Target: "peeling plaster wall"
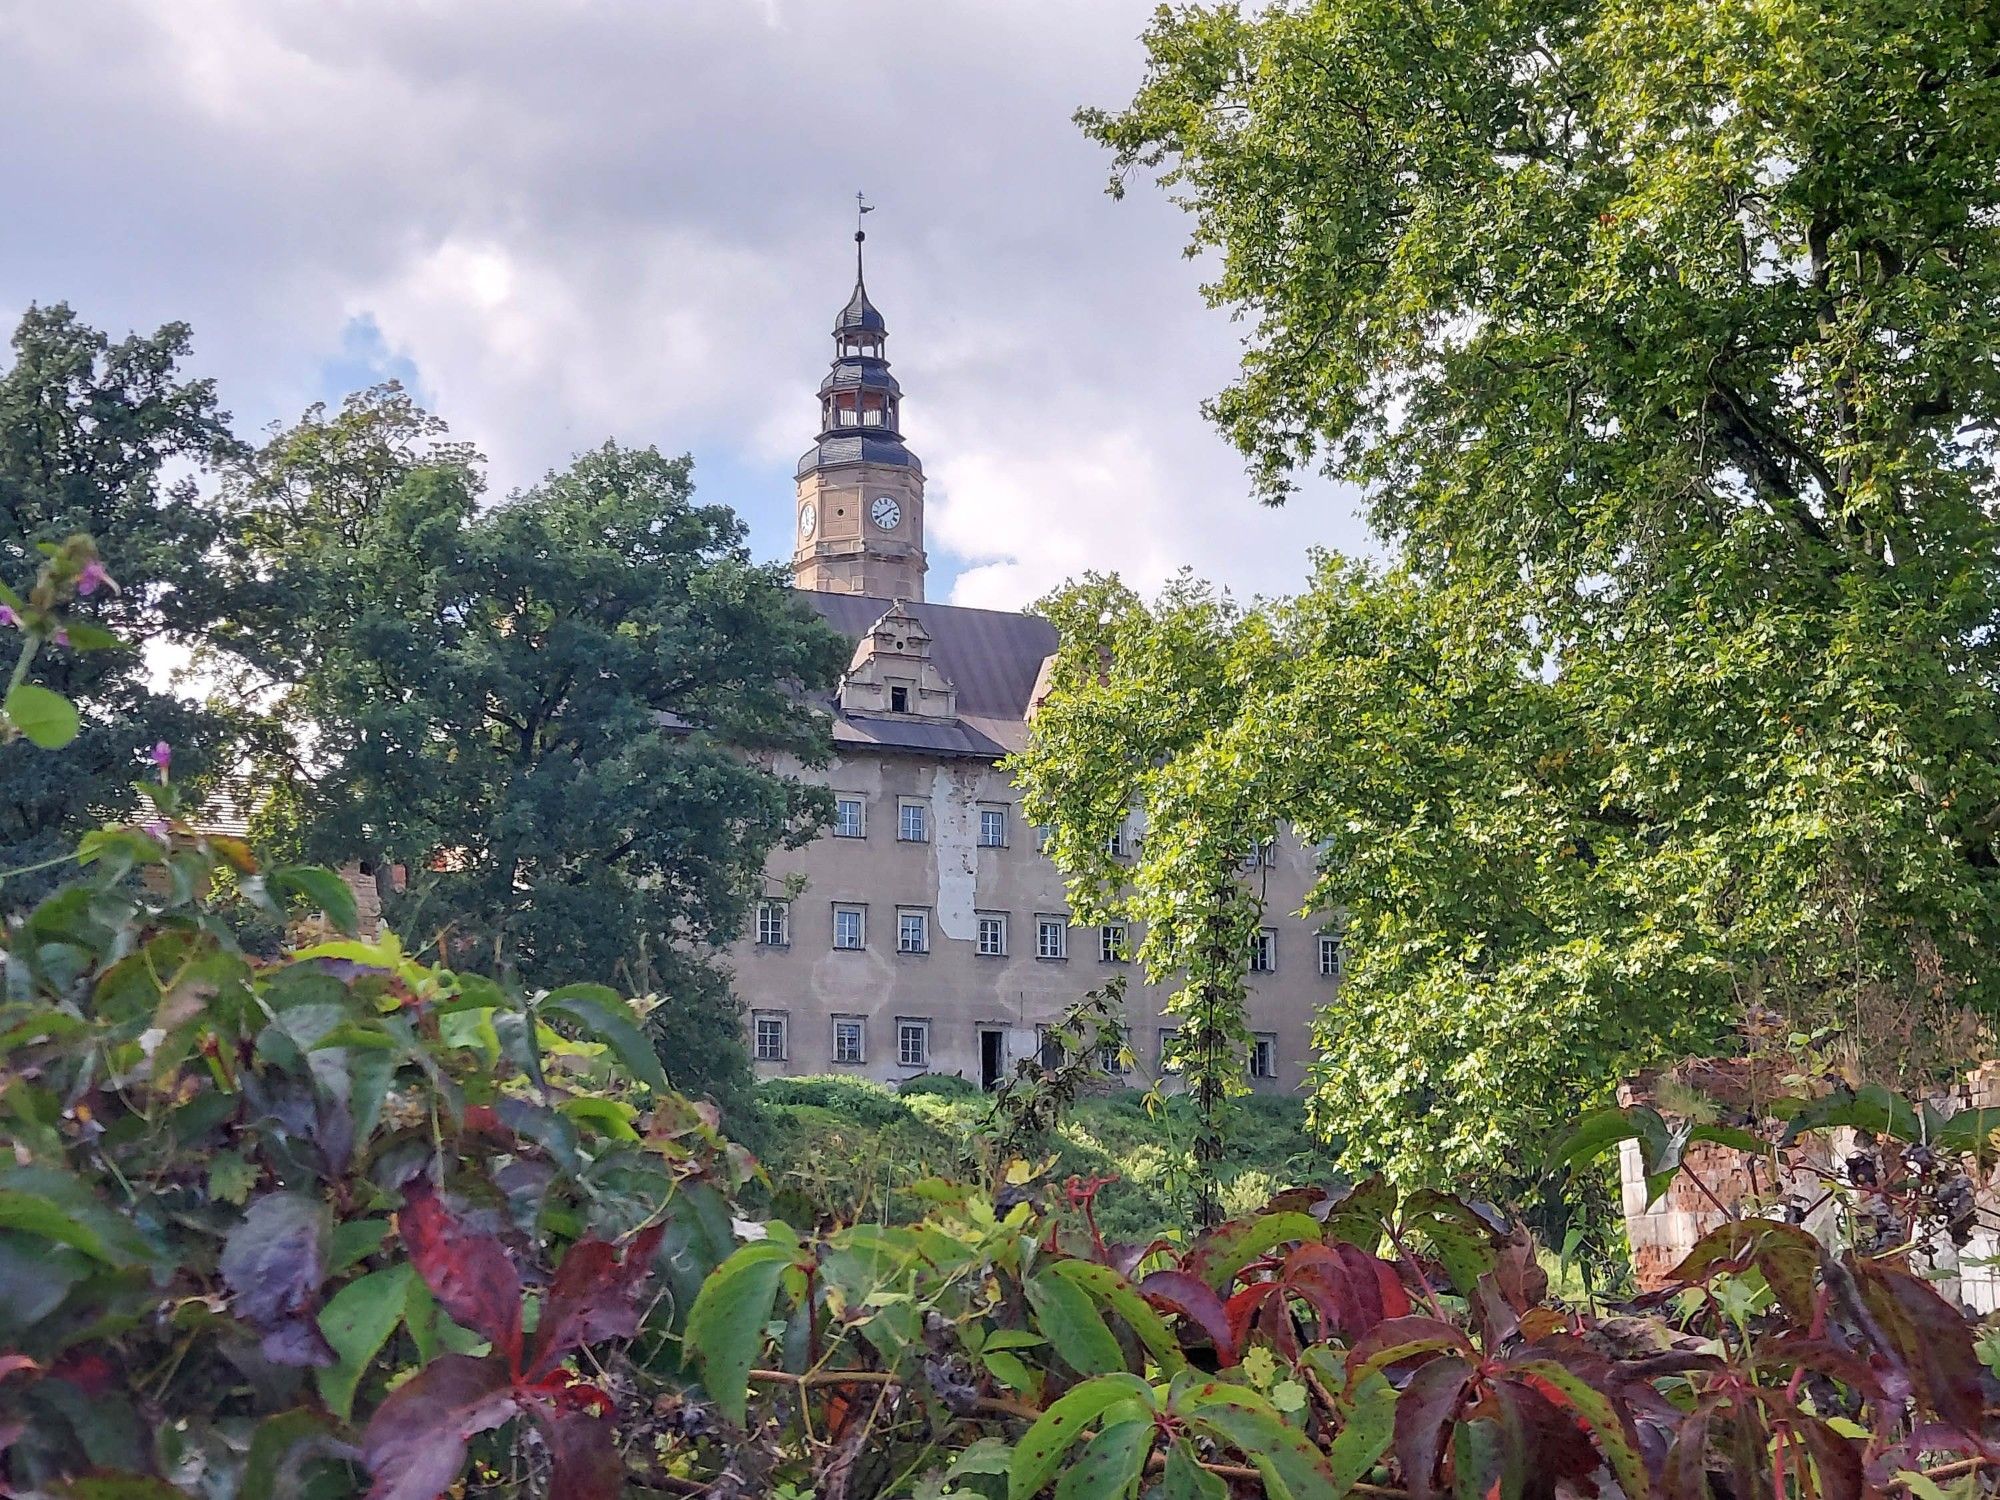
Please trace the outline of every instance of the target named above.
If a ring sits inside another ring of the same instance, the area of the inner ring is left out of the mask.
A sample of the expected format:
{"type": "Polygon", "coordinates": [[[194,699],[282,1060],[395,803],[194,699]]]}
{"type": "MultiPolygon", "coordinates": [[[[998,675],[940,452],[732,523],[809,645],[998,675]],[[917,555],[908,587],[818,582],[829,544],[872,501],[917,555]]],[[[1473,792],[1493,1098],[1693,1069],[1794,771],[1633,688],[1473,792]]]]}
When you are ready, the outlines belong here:
{"type": "MultiPolygon", "coordinates": [[[[805,848],[776,854],[767,872],[766,891],[779,896],[795,876],[804,888],[791,898],[789,945],[761,948],[751,932],[731,952],[735,988],[747,1011],[781,1014],[788,1026],[788,1057],[758,1065],[764,1076],[841,1072],[891,1083],[925,1070],[980,1078],[982,1030],[1002,1034],[1005,1072],[1036,1047],[1036,1026],[1054,1021],[1086,992],[1122,972],[1129,980],[1127,1019],[1138,1067],[1127,1080],[1140,1085],[1156,1075],[1165,991],[1142,984],[1137,965],[1102,962],[1096,928],[1069,927],[1065,959],[1036,957],[1036,917],[1068,912],[1060,874],[1038,851],[1010,780],[987,762],[896,753],[852,754],[819,771],[801,773],[867,805],[864,838],[823,836],[805,848]],[[866,908],[866,948],[856,953],[832,948],[832,914],[835,904],[866,908]],[[897,1056],[897,1022],[906,1018],[930,1023],[929,1067],[902,1067],[897,1056]],[[861,1064],[832,1063],[832,1023],[836,1016],[863,1020],[867,1053],[861,1064]],[[897,914],[919,908],[930,916],[931,952],[911,955],[897,952],[897,914]],[[930,843],[898,840],[898,804],[901,797],[921,798],[930,809],[930,843]],[[996,958],[976,953],[977,917],[991,912],[1008,918],[1008,953],[996,958]],[[978,846],[980,806],[1007,810],[1007,846],[978,846]]],[[[1309,1059],[1309,1023],[1317,1008],[1334,1000],[1337,984],[1317,974],[1319,923],[1294,918],[1312,881],[1312,856],[1288,834],[1279,840],[1277,863],[1250,876],[1264,887],[1268,924],[1277,930],[1278,972],[1249,975],[1252,1028],[1277,1037],[1278,1079],[1258,1087],[1299,1088],[1309,1059]]]]}

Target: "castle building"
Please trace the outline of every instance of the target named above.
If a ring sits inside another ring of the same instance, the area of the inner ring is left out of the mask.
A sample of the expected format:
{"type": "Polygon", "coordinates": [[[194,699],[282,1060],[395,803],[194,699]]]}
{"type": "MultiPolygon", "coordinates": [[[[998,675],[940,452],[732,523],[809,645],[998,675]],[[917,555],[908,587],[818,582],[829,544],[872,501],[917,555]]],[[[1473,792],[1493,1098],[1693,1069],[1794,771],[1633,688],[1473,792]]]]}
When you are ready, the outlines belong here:
{"type": "MultiPolygon", "coordinates": [[[[991,1088],[1042,1047],[1042,1030],[1113,974],[1127,973],[1128,1083],[1141,1084],[1155,1074],[1172,1019],[1128,958],[1139,933],[1072,923],[1062,879],[1021,814],[1018,793],[998,762],[1023,746],[1056,640],[1052,625],[1036,616],[934,604],[925,599],[925,473],[902,437],[902,389],[888,367],[886,322],[866,293],[858,232],[856,287],[834,325],[835,358],[820,386],[820,435],[798,465],[793,580],[813,609],[855,644],[847,672],[823,705],[831,716],[835,759],[819,772],[836,798],[833,827],[805,848],[774,854],[752,928],[731,957],[760,1076],[844,1073],[892,1084],[925,1072],[956,1073],[991,1088]]],[[[1339,983],[1339,941],[1322,927],[1293,917],[1313,879],[1313,856],[1288,833],[1246,857],[1245,878],[1261,884],[1270,916],[1253,953],[1248,987],[1256,1045],[1247,1065],[1257,1087],[1295,1089],[1304,1082],[1310,1018],[1339,983]]],[[[1142,828],[1121,833],[1124,854],[1142,828]]]]}

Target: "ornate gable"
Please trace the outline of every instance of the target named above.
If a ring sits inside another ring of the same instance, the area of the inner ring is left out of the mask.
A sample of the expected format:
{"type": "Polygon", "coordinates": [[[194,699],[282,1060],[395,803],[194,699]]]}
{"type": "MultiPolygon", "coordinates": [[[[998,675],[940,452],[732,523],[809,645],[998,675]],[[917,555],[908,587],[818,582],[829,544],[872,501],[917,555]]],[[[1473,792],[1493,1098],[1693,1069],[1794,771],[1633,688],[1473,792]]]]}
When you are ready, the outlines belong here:
{"type": "Polygon", "coordinates": [[[937,721],[954,721],[957,717],[957,691],[931,660],[932,637],[905,601],[898,600],[874,622],[858,643],[840,687],[839,700],[843,712],[894,715],[937,721]]]}

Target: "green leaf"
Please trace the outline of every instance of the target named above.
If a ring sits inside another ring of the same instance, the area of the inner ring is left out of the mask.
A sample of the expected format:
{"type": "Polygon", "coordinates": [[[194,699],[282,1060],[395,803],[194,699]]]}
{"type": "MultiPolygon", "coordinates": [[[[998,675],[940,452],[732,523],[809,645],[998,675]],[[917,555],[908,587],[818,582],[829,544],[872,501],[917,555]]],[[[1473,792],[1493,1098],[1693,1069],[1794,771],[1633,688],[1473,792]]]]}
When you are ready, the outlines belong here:
{"type": "Polygon", "coordinates": [[[1220,1477],[1203,1469],[1194,1453],[1185,1441],[1176,1439],[1169,1447],[1159,1493],[1159,1500],[1228,1500],[1228,1489],[1220,1477]]]}
{"type": "Polygon", "coordinates": [[[0,1189],[0,1229],[14,1229],[68,1245],[100,1261],[116,1263],[98,1233],[64,1212],[48,1199],[12,1189],[0,1189]]]}
{"type": "Polygon", "coordinates": [[[1379,1369],[1369,1369],[1360,1379],[1348,1418],[1331,1446],[1329,1455],[1336,1495],[1344,1496],[1378,1463],[1393,1441],[1397,1393],[1379,1369]]]}
{"type": "Polygon", "coordinates": [[[740,1426],[746,1418],[748,1372],[764,1340],[783,1273],[794,1261],[796,1252],[782,1244],[758,1242],[741,1247],[705,1278],[690,1313],[684,1337],[691,1354],[700,1362],[709,1396],[724,1415],[740,1426]]]}
{"type": "Polygon", "coordinates": [[[212,1199],[241,1207],[246,1204],[259,1179],[259,1169],[234,1151],[222,1151],[211,1160],[208,1178],[208,1191],[212,1199]]]}
{"type": "Polygon", "coordinates": [[[555,989],[540,1002],[538,1009],[545,1013],[552,1012],[574,1021],[593,1039],[607,1045],[627,1071],[659,1094],[672,1092],[655,1050],[638,1024],[630,1004],[615,991],[603,985],[577,984],[555,989]]]}
{"type": "Polygon", "coordinates": [[[1387,1223],[1393,1218],[1398,1200],[1398,1189],[1382,1175],[1376,1174],[1349,1189],[1339,1197],[1326,1219],[1323,1237],[1328,1243],[1352,1243],[1372,1254],[1379,1248],[1387,1223]]]}
{"type": "Polygon", "coordinates": [[[1007,1350],[989,1350],[981,1355],[981,1361],[994,1377],[1009,1388],[1025,1394],[1031,1394],[1037,1387],[1036,1376],[1019,1356],[1007,1350]]]}
{"type": "Polygon", "coordinates": [[[955,1479],[968,1474],[1004,1474],[1008,1472],[1013,1449],[1004,1439],[988,1436],[976,1440],[956,1456],[946,1471],[947,1478],[955,1479]]]}
{"type": "Polygon", "coordinates": [[[1190,1388],[1183,1395],[1177,1408],[1188,1425],[1237,1450],[1258,1469],[1273,1500],[1337,1500],[1338,1494],[1328,1459],[1299,1428],[1289,1425],[1267,1399],[1247,1388],[1210,1382],[1190,1388]]]}
{"type": "Polygon", "coordinates": [[[1658,1113],[1644,1107],[1630,1109],[1613,1107],[1604,1109],[1587,1116],[1550,1153],[1546,1167],[1552,1171],[1558,1168],[1574,1169],[1598,1159],[1608,1150],[1626,1140],[1640,1137],[1643,1132],[1639,1116],[1643,1114],[1659,1122],[1658,1113]]]}
{"type": "Polygon", "coordinates": [[[1099,1303],[1108,1306],[1131,1327],[1164,1371],[1170,1374],[1187,1365],[1177,1337],[1126,1278],[1110,1267],[1083,1260],[1056,1261],[1050,1268],[1052,1273],[1081,1286],[1099,1303]]]}
{"type": "Polygon", "coordinates": [[[1231,1221],[1215,1228],[1192,1247],[1185,1267],[1217,1289],[1227,1286],[1241,1268],[1281,1244],[1321,1240],[1321,1225],[1308,1214],[1286,1211],[1231,1221]]]}
{"type": "Polygon", "coordinates": [[[329,1274],[336,1274],[351,1267],[377,1250],[391,1227],[388,1219],[372,1218],[347,1221],[335,1226],[330,1234],[328,1264],[329,1274]]]}
{"type": "Polygon", "coordinates": [[[120,638],[107,629],[89,622],[72,619],[64,622],[63,627],[69,649],[80,652],[85,652],[115,648],[122,644],[120,638]]]}
{"type": "Polygon", "coordinates": [[[323,1415],[303,1408],[271,1415],[258,1425],[251,1441],[237,1492],[237,1500],[287,1500],[300,1492],[295,1474],[288,1473],[295,1453],[303,1445],[330,1437],[329,1425],[323,1415]]]}
{"type": "Polygon", "coordinates": [[[1121,1372],[1084,1380],[1049,1405],[1017,1444],[1009,1472],[1008,1500],[1025,1500],[1041,1491],[1071,1446],[1081,1438],[1087,1425],[1117,1402],[1137,1398],[1150,1406],[1153,1399],[1151,1387],[1137,1376],[1121,1372]]]}
{"type": "Polygon", "coordinates": [[[332,870],[316,866],[293,866],[271,870],[266,877],[267,888],[280,897],[300,897],[323,912],[338,930],[352,937],[358,930],[358,913],[354,891],[345,879],[332,870]]]}
{"type": "Polygon", "coordinates": [[[358,1382],[404,1315],[412,1267],[406,1263],[371,1272],[345,1285],[328,1302],[319,1315],[320,1329],[337,1356],[337,1364],[315,1371],[322,1400],[344,1422],[349,1419],[358,1382]]]}
{"type": "Polygon", "coordinates": [[[1090,1296],[1080,1285],[1047,1267],[1028,1279],[1024,1287],[1038,1326],[1060,1357],[1081,1375],[1096,1375],[1124,1369],[1125,1357],[1090,1296]]]}
{"type": "Polygon", "coordinates": [[[1462,1296],[1473,1296],[1479,1276],[1492,1269],[1498,1259],[1491,1229],[1468,1205],[1451,1195],[1431,1189],[1421,1189],[1409,1196],[1403,1206],[1402,1226],[1405,1231],[1414,1230],[1423,1235],[1450,1278],[1454,1289],[1462,1296]]]}
{"type": "Polygon", "coordinates": [[[1076,1462],[1065,1470],[1056,1488],[1056,1500],[1125,1500],[1135,1492],[1152,1446],[1155,1427],[1149,1415],[1106,1426],[1089,1442],[1076,1462]]]}
{"type": "Polygon", "coordinates": [[[40,748],[51,750],[62,748],[75,738],[79,727],[79,718],[74,705],[61,695],[32,683],[19,683],[13,687],[0,707],[21,735],[40,748]]]}

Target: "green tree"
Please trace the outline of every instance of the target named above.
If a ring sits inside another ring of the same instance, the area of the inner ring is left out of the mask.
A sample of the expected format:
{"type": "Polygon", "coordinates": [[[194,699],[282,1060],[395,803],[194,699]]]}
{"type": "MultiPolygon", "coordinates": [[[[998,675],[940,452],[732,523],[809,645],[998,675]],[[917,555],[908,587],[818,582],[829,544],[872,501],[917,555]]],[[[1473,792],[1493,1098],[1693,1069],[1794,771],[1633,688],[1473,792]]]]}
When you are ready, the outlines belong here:
{"type": "Polygon", "coordinates": [[[746,1079],[735,1004],[711,959],[738,930],[772,849],[808,839],[826,814],[825,796],[785,768],[820,762],[827,729],[798,691],[830,684],[845,656],[840,641],[792,600],[779,573],[749,561],[740,524],[729,509],[692,502],[688,460],[607,445],[503,504],[481,509],[476,457],[392,385],[353,397],[335,414],[316,408],[265,446],[238,497],[255,572],[241,587],[245,625],[231,640],[246,698],[265,694],[282,733],[269,756],[288,768],[291,796],[273,811],[303,854],[376,870],[388,920],[408,941],[532,986],[581,973],[661,994],[662,1053],[682,1086],[729,1094],[746,1079]]]}
{"type": "Polygon", "coordinates": [[[115,342],[59,305],[30,308],[12,334],[13,361],[0,375],[0,581],[24,591],[44,558],[38,547],[59,544],[76,532],[94,535],[113,584],[94,585],[86,610],[92,622],[125,644],[85,654],[58,652],[38,662],[38,678],[81,708],[81,733],[61,756],[44,755],[24,740],[0,745],[0,868],[33,864],[67,853],[84,830],[131,811],[143,753],[165,739],[193,784],[226,754],[231,729],[224,718],[157,686],[146,650],[185,648],[200,639],[227,605],[213,568],[221,536],[217,514],[200,496],[197,479],[241,453],[210,381],[182,376],[190,335],[180,323],[115,342]]]}
{"type": "MultiPolygon", "coordinates": [[[[1234,693],[1172,759],[1194,774],[1219,766],[1328,845],[1319,905],[1351,924],[1351,979],[1322,1026],[1322,1117],[1411,1177],[1506,1165],[1570,1099],[1606,1091],[1620,1069],[1723,1032],[1749,1001],[1848,1026],[1876,1068],[1919,1070],[1942,1063],[1940,1019],[1995,1012],[2000,915],[2000,705],[1994,693],[2000,361],[2000,17],[1986,4],[1867,0],[1830,10],[1760,0],[1358,3],[1162,11],[1149,34],[1151,70],[1129,109],[1083,117],[1128,172],[1158,168],[1222,267],[1209,295],[1253,320],[1241,380],[1212,406],[1273,500],[1311,463],[1358,485],[1400,568],[1383,578],[1332,565],[1297,603],[1251,612],[1222,632],[1234,693]]],[[[1129,649],[1167,665],[1152,698],[1170,699],[1177,652],[1154,650],[1152,621],[1133,628],[1129,649]]],[[[1119,714],[1080,656],[1074,712],[1119,714]]]]}

